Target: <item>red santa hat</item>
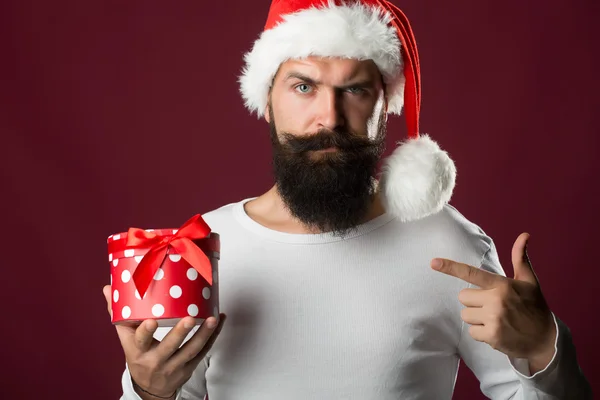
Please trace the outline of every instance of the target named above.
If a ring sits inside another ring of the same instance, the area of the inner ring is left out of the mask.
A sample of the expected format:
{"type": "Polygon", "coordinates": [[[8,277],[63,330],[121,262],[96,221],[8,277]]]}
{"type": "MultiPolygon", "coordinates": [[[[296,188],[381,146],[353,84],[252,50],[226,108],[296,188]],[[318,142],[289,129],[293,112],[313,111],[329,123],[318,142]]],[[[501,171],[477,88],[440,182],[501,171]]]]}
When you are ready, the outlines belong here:
{"type": "Polygon", "coordinates": [[[419,59],[415,40],[408,20],[402,11],[387,0],[273,0],[264,31],[256,41],[251,51],[245,55],[245,66],[240,77],[240,89],[247,108],[262,118],[266,109],[270,87],[274,76],[283,62],[290,59],[300,59],[311,56],[352,58],[362,60],[371,60],[378,66],[386,87],[387,113],[399,115],[404,109],[409,138],[401,142],[391,155],[384,160],[379,188],[386,211],[395,215],[403,221],[417,220],[440,211],[450,199],[455,185],[456,169],[452,160],[427,134],[419,134],[419,119],[421,96],[419,59]]]}

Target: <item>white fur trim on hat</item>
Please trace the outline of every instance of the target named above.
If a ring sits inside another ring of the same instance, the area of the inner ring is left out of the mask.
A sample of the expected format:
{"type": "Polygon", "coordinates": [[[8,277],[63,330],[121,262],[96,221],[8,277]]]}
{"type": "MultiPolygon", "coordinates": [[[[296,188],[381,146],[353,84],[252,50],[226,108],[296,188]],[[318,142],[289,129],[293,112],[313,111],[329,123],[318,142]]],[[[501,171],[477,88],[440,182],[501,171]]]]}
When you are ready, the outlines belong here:
{"type": "Polygon", "coordinates": [[[456,174],[456,166],[445,151],[441,150],[437,143],[425,134],[421,134],[419,138],[410,139],[403,143],[383,162],[381,179],[379,185],[385,210],[405,222],[423,218],[441,211],[445,203],[449,202],[455,186],[456,174]]]}
{"type": "Polygon", "coordinates": [[[283,16],[282,22],[274,27],[263,32],[250,51],[244,57],[246,64],[239,79],[241,92],[247,108],[261,117],[264,113],[268,100],[268,94],[274,76],[283,62],[290,59],[300,59],[310,56],[355,58],[362,60],[372,59],[378,67],[384,79],[389,113],[398,114],[402,112],[405,80],[402,70],[402,58],[400,52],[400,42],[394,27],[389,24],[393,17],[387,11],[379,7],[367,6],[358,2],[351,4],[338,6],[331,0],[328,5],[319,8],[314,7],[283,16]]]}

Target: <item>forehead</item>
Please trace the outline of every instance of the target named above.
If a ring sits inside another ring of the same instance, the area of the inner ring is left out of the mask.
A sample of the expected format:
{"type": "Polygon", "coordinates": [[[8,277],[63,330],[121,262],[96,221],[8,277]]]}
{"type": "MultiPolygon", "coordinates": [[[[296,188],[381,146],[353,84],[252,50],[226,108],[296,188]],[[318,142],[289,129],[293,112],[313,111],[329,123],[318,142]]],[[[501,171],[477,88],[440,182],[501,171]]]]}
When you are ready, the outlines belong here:
{"type": "Polygon", "coordinates": [[[376,78],[381,76],[379,70],[376,65],[372,60],[362,60],[347,58],[310,56],[302,59],[294,59],[288,60],[282,63],[278,71],[277,76],[284,77],[288,72],[296,71],[310,76],[315,75],[314,78],[322,78],[327,77],[345,80],[349,80],[355,78],[376,78]]]}

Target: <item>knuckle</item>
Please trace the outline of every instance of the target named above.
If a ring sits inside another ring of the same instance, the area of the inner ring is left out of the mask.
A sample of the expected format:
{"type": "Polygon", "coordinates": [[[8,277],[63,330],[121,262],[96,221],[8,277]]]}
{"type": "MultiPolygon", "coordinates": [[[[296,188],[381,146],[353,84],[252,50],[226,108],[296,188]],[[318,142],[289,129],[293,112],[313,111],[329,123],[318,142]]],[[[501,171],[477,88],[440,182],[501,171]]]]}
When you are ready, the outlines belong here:
{"type": "Polygon", "coordinates": [[[163,367],[161,372],[166,378],[176,376],[179,369],[177,365],[168,364],[163,367]]]}
{"type": "Polygon", "coordinates": [[[194,356],[200,352],[206,346],[207,338],[208,337],[204,337],[200,336],[201,337],[197,337],[193,338],[196,340],[190,340],[189,345],[189,349],[185,349],[191,353],[194,353],[194,356]]]}
{"type": "Polygon", "coordinates": [[[466,271],[466,273],[468,280],[475,280],[478,274],[478,270],[474,268],[468,268],[466,271]]]}
{"type": "Polygon", "coordinates": [[[439,266],[439,270],[445,272],[452,272],[453,270],[452,265],[451,265],[443,260],[441,260],[441,265],[439,266]]]}
{"type": "Polygon", "coordinates": [[[144,341],[139,338],[136,338],[135,343],[135,347],[138,349],[143,349],[144,345],[144,341]]]}
{"type": "Polygon", "coordinates": [[[200,342],[204,343],[205,342],[210,338],[212,331],[207,328],[205,330],[205,327],[202,327],[196,331],[193,336],[192,339],[195,343],[200,342]]]}
{"type": "Polygon", "coordinates": [[[470,325],[472,326],[469,326],[469,332],[471,336],[474,336],[476,333],[476,327],[474,325],[470,325]]]}
{"type": "Polygon", "coordinates": [[[188,361],[193,360],[201,351],[201,349],[197,351],[195,350],[189,350],[185,352],[185,359],[188,361]]]}
{"type": "Polygon", "coordinates": [[[201,346],[193,345],[193,343],[189,343],[189,346],[187,345],[178,350],[178,354],[180,354],[181,355],[177,357],[183,362],[181,363],[186,363],[195,358],[201,350],[201,346]]]}
{"type": "Polygon", "coordinates": [[[183,327],[176,327],[169,333],[170,339],[172,339],[174,343],[179,343],[179,344],[183,343],[188,334],[189,334],[190,330],[183,327]]]}
{"type": "Polygon", "coordinates": [[[146,370],[153,372],[153,373],[162,369],[163,367],[157,357],[146,357],[145,359],[140,362],[146,370]]]}

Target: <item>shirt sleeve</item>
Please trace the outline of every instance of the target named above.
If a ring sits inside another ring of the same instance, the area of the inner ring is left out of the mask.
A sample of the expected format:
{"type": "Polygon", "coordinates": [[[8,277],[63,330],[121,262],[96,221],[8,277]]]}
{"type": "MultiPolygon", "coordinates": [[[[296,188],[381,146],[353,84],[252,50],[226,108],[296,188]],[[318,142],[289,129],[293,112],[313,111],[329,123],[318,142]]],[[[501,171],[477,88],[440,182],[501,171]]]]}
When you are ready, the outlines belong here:
{"type": "MultiPolygon", "coordinates": [[[[208,365],[206,358],[199,363],[188,381],[181,387],[177,391],[176,400],[204,400],[208,398],[207,394],[205,374],[208,365]]],[[[143,400],[135,391],[127,364],[122,376],[122,386],[123,394],[119,400],[143,400]]],[[[158,328],[154,335],[154,339],[161,341],[172,328],[158,328]]],[[[200,326],[195,326],[185,339],[182,345],[186,343],[197,330],[200,326]]]]}
{"type": "MultiPolygon", "coordinates": [[[[479,380],[482,393],[492,399],[534,400],[592,399],[591,387],[579,367],[574,344],[568,327],[553,314],[554,321],[557,331],[554,356],[547,367],[533,375],[529,374],[529,367],[526,359],[514,359],[494,349],[487,344],[475,340],[468,334],[468,325],[463,322],[458,349],[459,355],[479,380]]],[[[486,252],[481,265],[482,269],[505,276],[492,241],[490,249],[486,252]]]]}

